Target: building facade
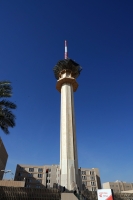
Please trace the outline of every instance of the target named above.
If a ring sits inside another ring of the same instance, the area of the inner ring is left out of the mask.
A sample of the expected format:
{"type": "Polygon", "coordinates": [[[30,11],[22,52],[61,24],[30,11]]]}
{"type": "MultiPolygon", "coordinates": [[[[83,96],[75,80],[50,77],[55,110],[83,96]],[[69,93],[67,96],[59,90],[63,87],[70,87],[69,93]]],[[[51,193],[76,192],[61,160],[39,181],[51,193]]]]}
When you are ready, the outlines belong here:
{"type": "MultiPolygon", "coordinates": [[[[59,188],[61,184],[60,178],[61,180],[61,174],[59,165],[48,165],[40,166],[26,165],[22,165],[18,164],[16,168],[15,176],[14,180],[17,181],[25,181],[25,187],[34,188],[40,188],[44,187],[49,188],[59,188]]],[[[87,189],[90,191],[96,191],[96,190],[101,188],[100,178],[99,171],[97,168],[87,169],[89,168],[81,168],[77,171],[79,171],[80,183],[80,188],[83,190],[87,189]]]]}
{"type": "Polygon", "coordinates": [[[82,182],[81,180],[82,186],[82,190],[87,189],[90,191],[96,191],[97,189],[101,189],[101,182],[100,178],[99,169],[97,168],[80,168],[81,172],[81,176],[82,182]]]}
{"type": "Polygon", "coordinates": [[[120,181],[117,181],[113,182],[109,182],[103,183],[103,189],[112,189],[114,193],[120,193],[126,191],[133,190],[133,183],[129,183],[120,181]]]}
{"type": "Polygon", "coordinates": [[[46,165],[42,166],[26,165],[20,165],[18,164],[16,168],[16,170],[14,180],[17,181],[21,181],[25,180],[25,187],[34,188],[40,188],[44,187],[49,188],[57,187],[57,185],[60,185],[60,172],[59,165],[46,165]]]}
{"type": "Polygon", "coordinates": [[[0,180],[2,180],[4,173],[4,171],[1,171],[1,170],[5,170],[6,165],[8,157],[8,155],[4,145],[1,138],[0,138],[0,180]]]}

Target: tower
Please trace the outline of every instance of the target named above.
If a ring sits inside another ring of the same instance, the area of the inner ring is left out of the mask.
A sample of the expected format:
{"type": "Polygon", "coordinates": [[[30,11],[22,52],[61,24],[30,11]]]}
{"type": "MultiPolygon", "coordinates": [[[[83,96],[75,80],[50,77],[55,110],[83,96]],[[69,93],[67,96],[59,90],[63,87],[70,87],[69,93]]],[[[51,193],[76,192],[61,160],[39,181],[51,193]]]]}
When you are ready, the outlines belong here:
{"type": "Polygon", "coordinates": [[[61,186],[62,186],[69,190],[75,190],[79,187],[78,168],[77,145],[76,140],[75,118],[74,113],[74,103],[73,92],[77,91],[78,85],[76,79],[79,75],[82,69],[80,65],[71,59],[68,58],[67,51],[67,41],[65,41],[65,59],[58,61],[58,62],[54,68],[54,73],[55,77],[57,80],[56,88],[61,94],[61,104],[60,125],[60,158],[61,180],[61,186]]]}

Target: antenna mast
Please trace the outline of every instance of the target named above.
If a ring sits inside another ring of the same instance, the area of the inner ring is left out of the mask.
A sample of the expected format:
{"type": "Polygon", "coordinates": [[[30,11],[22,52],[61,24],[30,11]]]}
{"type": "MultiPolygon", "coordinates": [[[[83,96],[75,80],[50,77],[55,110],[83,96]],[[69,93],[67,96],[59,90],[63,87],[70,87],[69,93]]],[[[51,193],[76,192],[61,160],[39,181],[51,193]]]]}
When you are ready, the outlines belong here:
{"type": "Polygon", "coordinates": [[[67,41],[65,39],[65,53],[64,58],[67,59],[68,57],[67,45],[67,41]]]}

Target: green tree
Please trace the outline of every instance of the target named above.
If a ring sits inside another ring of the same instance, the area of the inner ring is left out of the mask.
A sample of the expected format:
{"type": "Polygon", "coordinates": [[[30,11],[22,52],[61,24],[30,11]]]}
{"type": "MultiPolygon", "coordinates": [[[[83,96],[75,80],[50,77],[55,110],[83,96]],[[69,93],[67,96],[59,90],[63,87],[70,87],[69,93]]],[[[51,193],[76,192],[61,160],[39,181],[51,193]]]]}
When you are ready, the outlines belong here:
{"type": "MultiPolygon", "coordinates": [[[[13,103],[4,99],[2,99],[0,102],[0,127],[4,132],[5,134],[9,134],[9,132],[8,128],[11,127],[13,128],[15,125],[15,116],[12,112],[12,109],[16,109],[16,105],[13,103]]],[[[0,98],[4,98],[8,98],[12,96],[12,91],[11,82],[7,81],[0,81],[0,98]]]]}

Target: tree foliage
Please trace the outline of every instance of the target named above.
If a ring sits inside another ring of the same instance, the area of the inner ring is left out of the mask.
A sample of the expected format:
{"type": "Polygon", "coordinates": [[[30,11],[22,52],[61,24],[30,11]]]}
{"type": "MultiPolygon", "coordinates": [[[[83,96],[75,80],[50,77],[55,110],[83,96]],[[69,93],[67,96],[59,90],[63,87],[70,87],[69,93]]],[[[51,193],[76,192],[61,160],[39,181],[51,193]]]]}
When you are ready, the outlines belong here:
{"type": "MultiPolygon", "coordinates": [[[[9,132],[8,128],[11,127],[13,128],[15,125],[15,116],[12,112],[12,109],[16,109],[16,104],[13,103],[4,99],[2,99],[0,102],[0,127],[4,132],[5,134],[9,134],[9,132]]],[[[4,98],[8,98],[12,96],[12,91],[11,82],[7,81],[0,81],[0,98],[4,98]]]]}

